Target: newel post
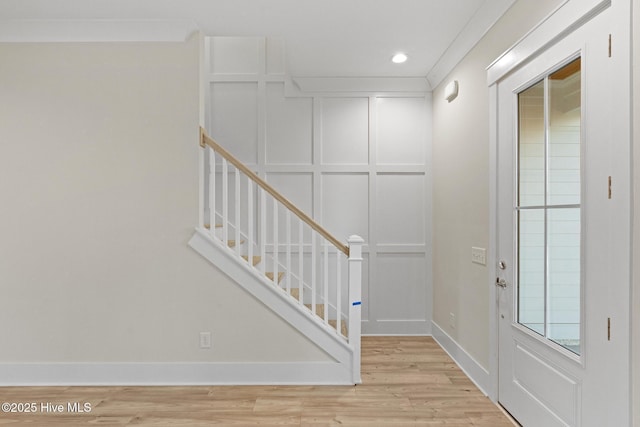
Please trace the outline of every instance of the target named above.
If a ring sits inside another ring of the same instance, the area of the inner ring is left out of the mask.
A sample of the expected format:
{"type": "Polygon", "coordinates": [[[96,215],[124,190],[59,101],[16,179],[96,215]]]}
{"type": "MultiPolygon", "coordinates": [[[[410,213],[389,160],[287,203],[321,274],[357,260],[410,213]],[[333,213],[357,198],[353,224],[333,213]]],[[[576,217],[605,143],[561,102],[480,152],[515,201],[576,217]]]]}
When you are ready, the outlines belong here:
{"type": "Polygon", "coordinates": [[[349,327],[348,329],[349,343],[354,351],[353,360],[353,383],[357,384],[361,383],[361,309],[362,305],[361,298],[362,274],[362,247],[365,241],[359,236],[353,235],[348,238],[349,250],[348,268],[349,302],[349,327]]]}

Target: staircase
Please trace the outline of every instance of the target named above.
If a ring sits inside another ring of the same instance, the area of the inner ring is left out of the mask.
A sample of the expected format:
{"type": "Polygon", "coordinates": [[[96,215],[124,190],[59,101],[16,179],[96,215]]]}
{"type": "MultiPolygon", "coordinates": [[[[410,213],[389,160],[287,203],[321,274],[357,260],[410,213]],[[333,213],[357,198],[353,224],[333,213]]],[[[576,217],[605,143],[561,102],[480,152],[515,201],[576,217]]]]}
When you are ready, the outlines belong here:
{"type": "Polygon", "coordinates": [[[342,367],[343,377],[339,382],[360,383],[361,262],[362,238],[352,235],[346,244],[336,238],[218,144],[201,127],[200,196],[199,225],[188,244],[326,352],[342,367]]]}

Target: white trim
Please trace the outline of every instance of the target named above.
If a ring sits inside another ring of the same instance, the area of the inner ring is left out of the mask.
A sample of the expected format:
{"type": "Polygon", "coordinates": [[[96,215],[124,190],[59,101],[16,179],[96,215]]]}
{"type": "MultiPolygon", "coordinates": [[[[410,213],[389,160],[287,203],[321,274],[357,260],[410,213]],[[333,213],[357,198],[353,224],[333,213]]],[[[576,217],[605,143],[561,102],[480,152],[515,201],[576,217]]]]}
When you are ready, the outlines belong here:
{"type": "Polygon", "coordinates": [[[199,28],[193,20],[123,20],[97,19],[95,20],[0,20],[0,42],[184,42],[199,28]]]}
{"type": "Polygon", "coordinates": [[[510,48],[497,58],[487,69],[487,85],[491,86],[526,61],[570,34],[607,8],[611,6],[611,0],[565,0],[564,3],[543,20],[510,48]]]}
{"type": "Polygon", "coordinates": [[[432,321],[433,338],[454,361],[460,368],[470,379],[485,395],[489,395],[488,391],[491,383],[491,378],[489,372],[481,365],[461,346],[451,337],[436,323],[432,321]]]}
{"type": "Polygon", "coordinates": [[[498,196],[497,192],[498,184],[497,177],[498,155],[497,157],[498,107],[498,86],[494,84],[489,87],[490,142],[489,149],[489,211],[489,247],[487,256],[489,275],[489,301],[495,302],[489,304],[489,364],[491,375],[488,390],[488,396],[494,403],[498,403],[498,393],[499,381],[498,372],[499,366],[498,313],[497,292],[494,280],[497,276],[497,227],[497,210],[498,196]]]}
{"type": "Polygon", "coordinates": [[[362,320],[362,330],[363,335],[378,335],[391,336],[395,335],[402,336],[427,336],[431,335],[431,322],[427,319],[408,319],[410,320],[396,319],[389,320],[381,319],[376,320],[362,320]],[[401,334],[396,333],[399,330],[403,330],[401,334]]]}
{"type": "Polygon", "coordinates": [[[493,0],[485,2],[456,37],[436,63],[427,74],[427,79],[432,87],[437,87],[444,79],[490,29],[495,23],[515,2],[515,0],[493,0]]]}
{"type": "Polygon", "coordinates": [[[364,92],[368,93],[385,92],[402,92],[421,93],[430,92],[432,88],[426,78],[420,77],[294,77],[292,80],[302,93],[325,93],[364,92]]]}
{"type": "MultiPolygon", "coordinates": [[[[323,82],[317,82],[312,84],[321,86],[322,90],[317,92],[303,91],[296,81],[302,79],[308,79],[304,77],[293,78],[286,76],[272,76],[266,75],[264,79],[266,83],[283,82],[284,86],[284,96],[287,98],[293,98],[300,97],[307,98],[311,97],[316,99],[335,97],[366,97],[371,100],[377,97],[398,97],[419,98],[428,97],[432,90],[425,78],[421,77],[412,82],[406,80],[407,78],[400,77],[396,78],[391,77],[379,78],[381,86],[372,91],[363,91],[364,89],[375,89],[369,86],[371,86],[372,80],[367,83],[356,77],[343,79],[339,84],[347,86],[347,90],[342,92],[335,92],[336,87],[332,85],[330,80],[323,82]],[[412,90],[401,91],[400,87],[407,87],[412,90]],[[350,86],[354,83],[358,86],[350,86]],[[419,91],[415,90],[418,87],[419,91]],[[383,90],[385,88],[390,90],[383,90]]],[[[368,167],[368,163],[355,165],[357,167],[368,167]]],[[[337,167],[349,166],[345,164],[342,164],[337,167]]],[[[220,76],[216,74],[216,82],[220,76]]],[[[254,76],[253,81],[257,81],[254,76]]]]}
{"type": "Polygon", "coordinates": [[[217,363],[12,363],[0,364],[0,386],[105,386],[116,385],[121,386],[184,385],[352,385],[347,367],[339,363],[321,362],[225,363],[217,363]]]}

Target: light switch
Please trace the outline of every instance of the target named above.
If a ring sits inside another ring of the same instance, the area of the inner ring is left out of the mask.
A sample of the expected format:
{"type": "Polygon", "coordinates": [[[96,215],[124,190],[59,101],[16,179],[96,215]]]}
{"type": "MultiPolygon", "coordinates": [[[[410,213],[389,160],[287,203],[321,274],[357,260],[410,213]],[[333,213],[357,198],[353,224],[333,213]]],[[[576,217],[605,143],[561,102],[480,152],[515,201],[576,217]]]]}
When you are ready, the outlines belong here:
{"type": "Polygon", "coordinates": [[[482,265],[486,265],[486,248],[472,247],[471,256],[471,261],[474,263],[482,265]]]}

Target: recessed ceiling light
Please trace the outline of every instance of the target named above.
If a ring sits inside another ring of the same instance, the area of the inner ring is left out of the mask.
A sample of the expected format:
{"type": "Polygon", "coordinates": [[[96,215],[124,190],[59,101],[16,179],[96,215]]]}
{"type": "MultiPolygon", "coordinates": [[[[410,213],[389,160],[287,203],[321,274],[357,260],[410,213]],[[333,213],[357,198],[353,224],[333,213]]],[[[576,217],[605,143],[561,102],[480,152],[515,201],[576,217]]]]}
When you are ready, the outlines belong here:
{"type": "Polygon", "coordinates": [[[408,57],[405,53],[396,53],[392,58],[392,62],[398,64],[403,63],[407,61],[408,57]]]}

